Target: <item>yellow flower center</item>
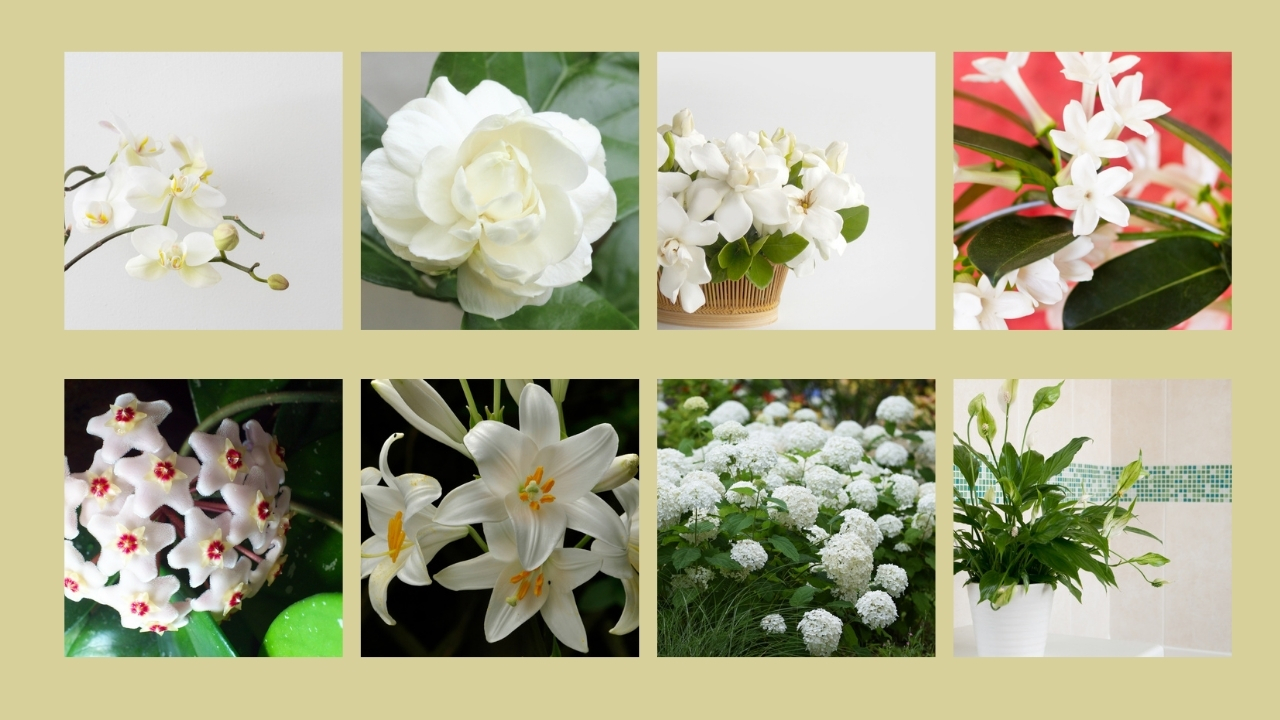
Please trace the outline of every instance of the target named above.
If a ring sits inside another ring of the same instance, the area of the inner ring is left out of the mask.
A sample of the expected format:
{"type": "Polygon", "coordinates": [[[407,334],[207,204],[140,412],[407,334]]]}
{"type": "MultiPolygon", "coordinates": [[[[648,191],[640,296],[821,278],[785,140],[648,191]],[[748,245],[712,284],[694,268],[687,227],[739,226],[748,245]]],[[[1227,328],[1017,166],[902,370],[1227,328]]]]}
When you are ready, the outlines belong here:
{"type": "Polygon", "coordinates": [[[538,466],[532,475],[527,476],[524,484],[519,487],[519,496],[522,502],[526,502],[532,510],[539,510],[542,504],[555,502],[556,497],[549,494],[555,483],[554,477],[543,481],[544,467],[538,466]]]}
{"type": "Polygon", "coordinates": [[[540,597],[543,591],[545,583],[544,577],[541,567],[533,571],[525,570],[511,577],[510,583],[517,586],[515,593],[505,599],[508,605],[514,607],[527,596],[531,588],[536,598],[540,597]]]}
{"type": "Polygon", "coordinates": [[[397,562],[399,554],[405,547],[405,541],[406,537],[403,527],[403,512],[399,511],[390,519],[388,524],[387,539],[389,551],[389,555],[393,563],[397,562]]]}

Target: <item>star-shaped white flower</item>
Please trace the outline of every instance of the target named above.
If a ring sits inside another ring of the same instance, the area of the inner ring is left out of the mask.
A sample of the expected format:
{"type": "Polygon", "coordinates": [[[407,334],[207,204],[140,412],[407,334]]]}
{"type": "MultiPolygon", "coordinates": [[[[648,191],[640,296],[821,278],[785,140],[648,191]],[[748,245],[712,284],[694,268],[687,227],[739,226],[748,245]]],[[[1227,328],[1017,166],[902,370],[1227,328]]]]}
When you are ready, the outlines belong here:
{"type": "Polygon", "coordinates": [[[175,530],[169,523],[156,523],[134,512],[135,497],[131,497],[125,504],[120,513],[113,515],[98,514],[91,519],[88,526],[89,531],[98,541],[101,547],[101,555],[98,561],[98,567],[107,577],[125,569],[139,580],[146,581],[154,579],[157,575],[156,553],[175,542],[175,530]]]}
{"type": "Polygon", "coordinates": [[[88,494],[88,485],[84,480],[73,476],[64,456],[64,539],[73,539],[79,535],[79,528],[77,520],[77,510],[82,505],[88,494]]]}
{"type": "Polygon", "coordinates": [[[620,518],[628,533],[628,547],[619,548],[600,540],[593,541],[591,551],[600,555],[602,560],[601,572],[619,579],[623,582],[626,600],[622,614],[611,633],[617,635],[627,634],[639,626],[639,557],[640,535],[639,500],[639,480],[633,479],[612,491],[624,510],[620,518]]]}
{"type": "Polygon", "coordinates": [[[270,585],[282,574],[288,556],[283,554],[286,547],[286,539],[282,536],[273,538],[263,556],[263,562],[257,564],[249,574],[247,598],[255,596],[266,585],[270,585]]]}
{"type": "Polygon", "coordinates": [[[1112,52],[1056,52],[1055,54],[1063,66],[1062,73],[1067,79],[1082,83],[1081,102],[1087,118],[1092,116],[1097,88],[1104,78],[1112,78],[1130,69],[1139,62],[1139,57],[1130,54],[1111,60],[1112,52]]]}
{"type": "Polygon", "coordinates": [[[1183,160],[1181,164],[1171,163],[1162,167],[1161,177],[1156,182],[1167,186],[1175,190],[1186,198],[1195,200],[1205,186],[1214,187],[1221,171],[1214,162],[1188,142],[1183,147],[1183,160]]]}
{"type": "Polygon", "coordinates": [[[85,431],[102,439],[101,457],[105,462],[114,463],[131,450],[135,449],[144,452],[158,452],[165,443],[156,426],[168,416],[172,409],[166,401],[141,402],[130,392],[117,397],[107,412],[91,419],[85,431]]]}
{"type": "Polygon", "coordinates": [[[172,568],[189,570],[191,587],[202,585],[210,574],[216,570],[234,567],[239,556],[229,539],[231,513],[223,513],[211,518],[198,508],[193,508],[184,514],[184,527],[185,537],[169,552],[168,563],[172,568]]]}
{"type": "Polygon", "coordinates": [[[116,476],[113,464],[107,462],[103,459],[101,450],[95,452],[93,463],[87,471],[72,474],[86,483],[88,493],[80,508],[80,523],[87,526],[89,520],[98,513],[117,514],[129,496],[133,495],[133,486],[127,481],[116,476]]]}
{"type": "Polygon", "coordinates": [[[657,257],[661,272],[659,283],[661,293],[672,302],[680,302],[685,312],[694,312],[704,304],[705,298],[701,285],[710,282],[711,276],[703,248],[716,242],[719,235],[719,225],[714,221],[708,220],[697,222],[689,218],[683,207],[672,197],[659,202],[657,222],[657,257]]]}
{"type": "Polygon", "coordinates": [[[143,516],[149,516],[162,506],[167,506],[180,513],[185,513],[194,506],[189,487],[190,480],[200,473],[200,463],[194,458],[179,456],[166,445],[157,452],[124,458],[117,462],[115,469],[119,476],[130,483],[136,491],[133,496],[135,512],[143,516]]]}
{"type": "Polygon", "coordinates": [[[1108,76],[1104,78],[1100,87],[1103,106],[1116,126],[1126,127],[1145,137],[1151,137],[1155,132],[1153,126],[1145,121],[1168,113],[1171,109],[1162,102],[1154,99],[1141,99],[1143,74],[1139,72],[1124,78],[1117,84],[1108,76]]]}
{"type": "Polygon", "coordinates": [[[172,575],[143,580],[124,574],[118,584],[105,588],[99,593],[101,601],[117,610],[121,616],[121,624],[126,628],[161,634],[185,626],[191,608],[187,602],[172,603],[172,598],[178,592],[180,585],[178,578],[172,575]]]}
{"type": "Polygon", "coordinates": [[[215,434],[193,432],[188,441],[202,464],[196,487],[198,492],[204,496],[212,495],[225,485],[245,477],[250,466],[249,452],[241,442],[240,430],[235,421],[229,418],[223,420],[215,434]]]}
{"type": "Polygon", "coordinates": [[[105,584],[107,578],[94,563],[86,561],[69,540],[64,540],[64,594],[66,598],[76,602],[85,598],[96,599],[98,593],[105,584]]]}
{"type": "Polygon", "coordinates": [[[182,280],[190,287],[207,287],[220,281],[221,275],[208,263],[219,255],[211,235],[202,232],[190,233],[179,241],[175,230],[165,226],[153,225],[136,230],[130,234],[132,244],[139,254],[126,263],[126,271],[133,277],[146,280],[157,280],[172,270],[177,271],[182,280]]]}
{"type": "Polygon", "coordinates": [[[1024,108],[1031,120],[1035,134],[1039,136],[1049,129],[1055,127],[1055,122],[1043,109],[1020,76],[1019,68],[1024,67],[1029,58],[1030,52],[1009,52],[1004,59],[989,57],[979,58],[972,63],[979,73],[962,76],[962,81],[990,83],[1003,82],[1015,95],[1024,108]]]}
{"type": "Polygon", "coordinates": [[[574,589],[591,579],[601,568],[601,555],[584,549],[555,547],[542,562],[527,570],[518,556],[516,533],[510,521],[495,523],[487,522],[482,525],[490,552],[450,566],[436,573],[436,581],[454,591],[491,589],[492,593],[484,623],[486,638],[490,643],[500,641],[538,612],[557,639],[566,646],[583,653],[588,651],[586,632],[573,594],[574,589]]]}
{"type": "Polygon", "coordinates": [[[209,577],[209,588],[198,597],[191,601],[191,610],[209,612],[217,616],[223,618],[240,609],[242,603],[249,595],[249,585],[250,563],[242,560],[233,567],[214,570],[209,577]]]}
{"type": "Polygon", "coordinates": [[[1072,184],[1059,186],[1052,191],[1055,204],[1065,209],[1075,211],[1073,229],[1075,236],[1084,236],[1093,233],[1101,218],[1122,227],[1128,226],[1129,210],[1116,196],[1134,176],[1129,170],[1121,167],[1111,167],[1098,174],[1093,164],[1086,162],[1072,162],[1071,167],[1072,184]]]}
{"type": "Polygon", "coordinates": [[[1094,249],[1094,242],[1088,235],[1075,238],[1070,244],[1053,254],[1052,260],[1059,273],[1059,284],[1064,294],[1068,288],[1067,282],[1083,282],[1091,280],[1093,276],[1093,269],[1086,260],[1094,249]]]}
{"type": "Polygon", "coordinates": [[[250,451],[250,465],[259,469],[267,494],[274,495],[285,479],[285,474],[288,469],[286,461],[286,449],[255,420],[250,420],[244,424],[245,448],[250,451]]]}
{"type": "Polygon", "coordinates": [[[1160,134],[1154,132],[1145,139],[1135,138],[1125,141],[1128,151],[1126,157],[1134,176],[1132,181],[1125,188],[1124,195],[1133,198],[1140,197],[1149,183],[1166,184],[1161,169],[1161,147],[1160,134]]]}
{"type": "Polygon", "coordinates": [[[1005,320],[1023,317],[1032,313],[1034,308],[1030,299],[1022,293],[992,286],[986,276],[981,276],[976,286],[965,283],[954,283],[953,288],[953,327],[957,330],[1008,330],[1005,320]]]}
{"type": "Polygon", "coordinates": [[[1103,112],[1087,120],[1084,110],[1078,101],[1072,100],[1064,110],[1065,131],[1054,130],[1050,132],[1050,137],[1057,147],[1073,156],[1072,163],[1089,163],[1095,171],[1101,164],[1101,158],[1117,158],[1127,156],[1128,147],[1121,141],[1108,138],[1112,128],[1111,117],[1103,112]]]}
{"type": "Polygon", "coordinates": [[[270,522],[276,517],[275,494],[268,491],[266,486],[267,482],[261,468],[254,466],[243,482],[227,484],[221,488],[221,494],[232,514],[228,535],[231,543],[236,544],[248,540],[256,552],[265,548],[270,539],[268,529],[270,522]]]}

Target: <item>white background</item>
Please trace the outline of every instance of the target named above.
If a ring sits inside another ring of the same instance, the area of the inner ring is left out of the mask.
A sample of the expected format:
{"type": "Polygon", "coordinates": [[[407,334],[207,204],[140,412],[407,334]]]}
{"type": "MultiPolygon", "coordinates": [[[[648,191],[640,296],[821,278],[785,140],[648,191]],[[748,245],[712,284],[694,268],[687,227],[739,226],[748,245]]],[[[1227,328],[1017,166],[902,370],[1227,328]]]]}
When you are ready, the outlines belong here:
{"type": "MultiPolygon", "coordinates": [[[[871,216],[865,233],[840,256],[818,264],[816,271],[803,279],[791,274],[784,285],[778,320],[770,329],[933,329],[935,325],[935,61],[933,53],[657,53],[658,124],[670,123],[673,115],[685,107],[692,111],[696,128],[710,139],[786,126],[802,143],[821,148],[838,139],[850,145],[846,169],[864,189],[871,216]]],[[[661,329],[678,327],[659,323],[661,329]]]]}
{"type": "MultiPolygon", "coordinates": [[[[361,94],[386,118],[412,100],[424,96],[428,89],[432,69],[439,52],[419,53],[363,53],[361,57],[361,94]]],[[[361,281],[361,320],[363,329],[441,329],[458,330],[463,314],[460,308],[450,303],[421,298],[411,293],[361,281]]]]}
{"type": "MultiPolygon", "coordinates": [[[[228,198],[221,214],[238,215],[253,229],[267,232],[264,241],[242,233],[239,247],[228,256],[246,267],[260,261],[259,276],[280,273],[291,282],[288,291],[275,292],[235,269],[214,263],[223,280],[209,288],[188,288],[175,272],[153,282],[129,277],[124,266],[136,254],[127,235],[113,240],[78,262],[65,274],[65,326],[69,329],[341,329],[342,319],[342,63],[340,53],[68,53],[65,57],[65,164],[102,170],[117,148],[117,135],[98,124],[116,114],[136,133],[162,138],[167,149],[158,159],[164,173],[179,164],[167,141],[170,135],[198,137],[214,174],[210,181],[228,198]]],[[[76,230],[64,250],[65,262],[108,233],[76,230]]],[[[201,229],[188,227],[174,213],[169,224],[182,236],[201,229]]],[[[138,214],[132,224],[160,221],[161,215],[138,214]]],[[[73,192],[66,197],[65,210],[69,218],[73,192]]]]}

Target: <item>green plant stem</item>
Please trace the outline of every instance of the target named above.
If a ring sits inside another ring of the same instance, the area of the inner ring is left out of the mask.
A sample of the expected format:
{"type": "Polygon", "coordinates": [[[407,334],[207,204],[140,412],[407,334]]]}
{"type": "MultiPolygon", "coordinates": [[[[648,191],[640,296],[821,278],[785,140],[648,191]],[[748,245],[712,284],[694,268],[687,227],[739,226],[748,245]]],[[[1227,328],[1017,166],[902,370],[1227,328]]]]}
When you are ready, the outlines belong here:
{"type": "Polygon", "coordinates": [[[470,427],[475,427],[477,421],[480,417],[477,407],[466,379],[459,379],[468,404],[470,420],[470,427]]]}
{"type": "Polygon", "coordinates": [[[1053,141],[1051,136],[1046,134],[1045,138],[1047,139],[1052,153],[1052,158],[1055,169],[1055,175],[1059,172],[1061,172],[1063,168],[1059,149],[1053,141]]]}
{"type": "MultiPolygon", "coordinates": [[[[300,391],[281,391],[260,394],[243,398],[220,408],[200,422],[193,432],[209,432],[225,419],[245,411],[265,406],[295,403],[334,403],[341,402],[341,393],[335,392],[300,391]]],[[[179,454],[188,457],[191,453],[189,439],[181,447],[179,454]]]]}
{"type": "Polygon", "coordinates": [[[1116,240],[1125,241],[1147,239],[1161,239],[1181,237],[1194,237],[1203,239],[1213,242],[1222,242],[1226,240],[1223,236],[1199,230],[1166,230],[1162,231],[1134,232],[1118,233],[1116,240]]]}
{"type": "Polygon", "coordinates": [[[88,173],[88,176],[69,186],[64,186],[64,192],[70,192],[96,179],[104,177],[105,172],[95,172],[85,166],[77,166],[68,170],[64,175],[64,182],[73,173],[78,171],[88,173]]]}
{"type": "Polygon", "coordinates": [[[167,226],[169,221],[173,203],[174,197],[171,195],[166,205],[166,206],[161,225],[167,226]]]}
{"type": "Polygon", "coordinates": [[[66,170],[64,174],[64,183],[73,173],[80,172],[92,175],[98,175],[101,173],[97,173],[90,168],[84,165],[77,165],[66,170]]]}
{"type": "Polygon", "coordinates": [[[578,542],[574,547],[577,548],[583,548],[587,546],[594,538],[588,535],[584,535],[578,542]]]}
{"type": "Polygon", "coordinates": [[[300,514],[314,519],[324,524],[340,534],[344,531],[339,520],[317,509],[310,506],[290,499],[290,509],[300,514]]]}
{"type": "Polygon", "coordinates": [[[1029,416],[1028,420],[1024,428],[1024,433],[1022,441],[1021,446],[1020,454],[1025,451],[1026,447],[1027,439],[1027,434],[1029,430],[1029,426],[1031,421],[1034,417],[1035,413],[1034,408],[1032,412],[1029,416]]]}
{"type": "Polygon", "coordinates": [[[223,220],[229,220],[236,223],[238,225],[249,234],[259,239],[264,239],[265,235],[265,231],[261,232],[256,232],[243,223],[239,217],[235,215],[230,216],[223,216],[223,220]]]}
{"type": "Polygon", "coordinates": [[[268,280],[257,276],[253,271],[262,263],[254,263],[251,267],[246,267],[232,261],[227,257],[225,252],[219,250],[219,257],[212,258],[209,262],[217,262],[222,263],[239,270],[247,274],[253,279],[264,284],[268,283],[268,280]]]}
{"type": "Polygon", "coordinates": [[[567,432],[564,414],[562,401],[555,401],[559,417],[560,431],[560,437],[562,441],[568,437],[567,432]]]}
{"type": "Polygon", "coordinates": [[[469,525],[467,527],[468,532],[471,537],[477,544],[483,552],[488,553],[489,549],[488,545],[475,529],[473,526],[469,525]]]}
{"type": "Polygon", "coordinates": [[[126,228],[107,235],[73,258],[64,265],[64,272],[90,253],[115,238],[145,227],[149,227],[151,225],[139,225],[126,228]]]}

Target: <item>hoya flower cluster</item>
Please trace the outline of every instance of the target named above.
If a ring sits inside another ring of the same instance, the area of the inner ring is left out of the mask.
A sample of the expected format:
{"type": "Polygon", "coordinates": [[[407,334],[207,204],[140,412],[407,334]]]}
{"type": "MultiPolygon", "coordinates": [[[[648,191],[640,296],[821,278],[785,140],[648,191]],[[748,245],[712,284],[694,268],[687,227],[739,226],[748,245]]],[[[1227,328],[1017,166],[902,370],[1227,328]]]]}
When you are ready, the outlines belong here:
{"type": "Polygon", "coordinates": [[[212,434],[193,432],[188,441],[199,459],[181,456],[170,448],[157,426],[172,412],[167,401],[143,401],[126,393],[88,423],[87,432],[103,440],[89,468],[74,473],[67,467],[64,482],[64,595],[72,601],[91,600],[118,610],[123,627],[161,634],[185,626],[191,611],[206,611],[221,619],[241,609],[243,603],[279,577],[286,561],[286,535],[290,525],[290,489],[284,485],[287,468],[284,448],[253,419],[240,426],[228,419],[212,434]],[[87,558],[75,547],[86,531],[96,542],[98,552],[87,558]],[[172,571],[186,570],[185,584],[172,571]],[[159,561],[164,555],[167,569],[159,561]]]}
{"type": "Polygon", "coordinates": [[[864,426],[808,407],[792,409],[779,402],[765,404],[751,417],[745,405],[730,399],[706,415],[708,441],[687,453],[669,447],[658,453],[659,576],[669,592],[688,594],[723,593],[730,598],[739,583],[779,582],[782,589],[760,629],[769,635],[787,631],[784,615],[796,607],[814,607],[796,625],[812,655],[830,655],[836,650],[847,622],[869,633],[891,626],[899,617],[898,603],[916,582],[928,592],[932,586],[931,562],[936,502],[931,468],[914,461],[921,448],[934,442],[932,432],[911,428],[918,416],[914,402],[898,395],[879,404],[879,424],[864,426]],[[904,455],[890,464],[880,462],[882,448],[894,448],[904,455]],[[905,567],[922,574],[913,580],[905,567]]]}
{"type": "MultiPolygon", "coordinates": [[[[1230,285],[1230,264],[1231,202],[1220,179],[1231,177],[1230,154],[1201,132],[1170,116],[1171,108],[1157,99],[1143,97],[1144,72],[1131,72],[1141,59],[1133,54],[1114,58],[1110,52],[1057,52],[1065,82],[1079,83],[1080,100],[1071,100],[1056,117],[1045,111],[1019,75],[1032,53],[1012,52],[1003,57],[977,58],[964,83],[1003,83],[1016,97],[1028,117],[1022,121],[1038,142],[1031,146],[957,125],[955,144],[988,155],[998,162],[961,167],[958,153],[953,164],[954,182],[970,186],[956,203],[957,214],[992,186],[1022,192],[1015,204],[968,223],[957,222],[953,303],[955,329],[1004,330],[1008,321],[1044,309],[1051,328],[1160,329],[1177,325],[1218,298],[1230,285]],[[1217,266],[1221,268],[1196,291],[1185,293],[1175,302],[1160,291],[1189,273],[1207,274],[1217,266]],[[1161,164],[1161,129],[1184,141],[1182,163],[1161,164]],[[1037,207],[1051,207],[1070,217],[1025,217],[1013,213],[1037,207]],[[1142,200],[1144,192],[1155,185],[1167,189],[1155,202],[1142,200]],[[1099,271],[1104,287],[1093,287],[1096,269],[1110,264],[1110,272],[1099,271]],[[1142,254],[1132,259],[1116,261],[1131,250],[1142,254]],[[1171,268],[1139,275],[1154,266],[1171,268]]],[[[959,99],[974,99],[957,88],[959,99]]]]}
{"type": "Polygon", "coordinates": [[[695,129],[691,113],[686,109],[675,115],[671,124],[658,128],[658,174],[657,255],[660,268],[659,287],[662,294],[686,312],[695,312],[705,303],[704,284],[747,277],[761,289],[772,283],[775,265],[784,265],[802,276],[813,272],[818,261],[841,255],[847,243],[859,237],[866,224],[865,193],[846,168],[847,143],[835,141],[824,149],[805,145],[783,127],[771,135],[763,131],[748,134],[734,133],[724,140],[709,139],[695,129]]]}
{"type": "Polygon", "coordinates": [[[88,176],[63,189],[76,192],[71,202],[72,218],[66,228],[64,243],[69,242],[73,230],[89,233],[112,232],[65,264],[67,269],[112,237],[128,234],[137,255],[124,266],[130,276],[145,280],[158,280],[173,272],[189,287],[206,287],[220,282],[221,276],[213,262],[241,271],[274,290],[286,290],[289,282],[279,274],[263,278],[254,273],[259,263],[247,267],[231,261],[227,255],[238,246],[240,229],[261,240],[266,234],[251,230],[235,216],[222,214],[228,198],[212,184],[214,171],[198,138],[169,136],[170,154],[161,140],[149,135],[136,135],[118,117],[112,122],[103,121],[101,125],[117,135],[116,149],[102,171],[96,172],[84,165],[67,170],[64,180],[80,172],[88,176]],[[182,235],[169,224],[176,219],[197,230],[182,235]],[[147,216],[147,222],[138,222],[140,216],[147,216]]]}
{"type": "MultiPolygon", "coordinates": [[[[412,427],[475,461],[475,478],[445,493],[434,477],[413,473],[394,475],[388,463],[389,448],[403,436],[395,433],[383,443],[379,467],[362,470],[362,495],[373,533],[361,546],[362,577],[369,577],[369,601],[385,623],[395,625],[387,604],[388,585],[393,578],[418,587],[436,582],[453,591],[482,590],[492,593],[484,623],[485,638],[492,643],[502,639],[539,613],[561,644],[587,653],[587,635],[572,591],[602,572],[623,581],[627,603],[612,634],[627,634],[639,626],[639,503],[638,458],[634,455],[617,456],[619,438],[611,424],[601,424],[562,440],[560,410],[568,381],[552,381],[554,396],[530,380],[506,380],[513,397],[519,397],[519,428],[502,423],[498,402],[484,421],[471,405],[472,426],[467,428],[434,388],[422,380],[374,380],[373,387],[412,427]],[[442,546],[472,534],[485,552],[477,557],[429,573],[428,566],[442,546]],[[589,535],[590,546],[565,547],[568,528],[589,535]],[[620,516],[599,495],[611,491],[624,510],[620,516]]],[[[703,502],[696,497],[683,502],[696,509],[703,502]]]]}

